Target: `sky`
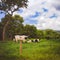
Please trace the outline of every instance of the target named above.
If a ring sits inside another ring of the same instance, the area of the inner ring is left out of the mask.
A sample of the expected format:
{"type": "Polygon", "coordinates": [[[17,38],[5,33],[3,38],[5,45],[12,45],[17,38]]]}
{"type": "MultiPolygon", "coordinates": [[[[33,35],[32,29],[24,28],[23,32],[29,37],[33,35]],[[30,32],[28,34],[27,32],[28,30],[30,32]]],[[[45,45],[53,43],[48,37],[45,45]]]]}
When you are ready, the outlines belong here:
{"type": "MultiPolygon", "coordinates": [[[[24,19],[24,25],[28,24],[33,25],[37,27],[37,29],[44,29],[42,30],[47,29],[59,30],[60,32],[60,0],[29,0],[28,5],[28,7],[26,8],[20,8],[20,10],[19,11],[14,13],[14,15],[17,14],[23,17],[24,19]]],[[[3,16],[4,15],[0,15],[2,18],[3,16]]]]}

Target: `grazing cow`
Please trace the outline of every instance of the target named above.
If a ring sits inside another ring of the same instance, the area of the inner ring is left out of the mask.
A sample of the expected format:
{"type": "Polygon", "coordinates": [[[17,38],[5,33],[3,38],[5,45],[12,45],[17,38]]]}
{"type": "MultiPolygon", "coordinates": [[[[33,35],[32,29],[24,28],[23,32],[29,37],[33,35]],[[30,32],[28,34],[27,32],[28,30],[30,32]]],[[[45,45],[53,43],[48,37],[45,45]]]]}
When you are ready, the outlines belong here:
{"type": "Polygon", "coordinates": [[[39,39],[35,39],[35,42],[39,42],[39,39]]]}
{"type": "Polygon", "coordinates": [[[34,40],[31,41],[34,42],[35,42],[35,38],[34,40]]]}
{"type": "Polygon", "coordinates": [[[25,42],[25,38],[29,37],[28,36],[22,35],[15,35],[15,41],[18,42],[18,40],[24,40],[25,42]]]}
{"type": "Polygon", "coordinates": [[[31,43],[33,41],[30,40],[28,41],[27,42],[27,43],[31,43]]]}
{"type": "Polygon", "coordinates": [[[33,40],[31,41],[33,42],[39,42],[39,39],[35,39],[33,40]]]}

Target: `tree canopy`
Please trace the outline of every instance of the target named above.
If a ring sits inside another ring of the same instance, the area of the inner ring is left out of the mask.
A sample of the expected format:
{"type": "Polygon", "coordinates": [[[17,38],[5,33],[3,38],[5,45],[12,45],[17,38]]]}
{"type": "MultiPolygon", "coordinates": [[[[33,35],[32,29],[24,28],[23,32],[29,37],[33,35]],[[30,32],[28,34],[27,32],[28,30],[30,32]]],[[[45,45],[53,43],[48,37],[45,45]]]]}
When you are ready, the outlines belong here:
{"type": "Polygon", "coordinates": [[[23,26],[23,24],[22,24],[24,21],[22,17],[18,15],[15,15],[11,17],[8,16],[10,15],[6,15],[3,19],[2,17],[1,26],[2,27],[1,30],[2,32],[2,29],[5,25],[8,19],[12,19],[11,20],[6,28],[6,30],[5,33],[6,31],[5,37],[8,38],[12,39],[12,37],[16,34],[22,34],[23,26]]]}
{"type": "Polygon", "coordinates": [[[23,7],[27,7],[27,4],[28,0],[0,0],[0,11],[1,13],[5,12],[7,14],[14,14],[12,13],[16,11],[20,8],[23,7]]]}

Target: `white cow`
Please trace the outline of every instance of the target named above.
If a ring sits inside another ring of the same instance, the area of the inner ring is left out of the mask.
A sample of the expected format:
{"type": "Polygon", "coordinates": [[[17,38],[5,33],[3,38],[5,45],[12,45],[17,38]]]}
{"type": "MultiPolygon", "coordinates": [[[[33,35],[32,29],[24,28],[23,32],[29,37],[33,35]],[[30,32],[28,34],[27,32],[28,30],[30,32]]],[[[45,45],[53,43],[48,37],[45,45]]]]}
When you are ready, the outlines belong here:
{"type": "Polygon", "coordinates": [[[22,40],[25,41],[25,37],[26,38],[29,36],[21,35],[15,35],[15,41],[18,42],[18,40],[22,40]]]}

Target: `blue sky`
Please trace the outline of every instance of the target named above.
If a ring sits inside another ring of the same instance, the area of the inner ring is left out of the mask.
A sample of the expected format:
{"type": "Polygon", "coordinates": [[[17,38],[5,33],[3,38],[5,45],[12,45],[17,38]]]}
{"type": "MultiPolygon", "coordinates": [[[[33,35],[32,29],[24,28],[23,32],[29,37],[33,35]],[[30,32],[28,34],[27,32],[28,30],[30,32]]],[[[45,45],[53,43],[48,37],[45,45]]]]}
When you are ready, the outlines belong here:
{"type": "MultiPolygon", "coordinates": [[[[14,13],[14,15],[17,14],[23,17],[24,19],[24,24],[27,24],[34,25],[38,28],[36,29],[49,29],[60,30],[60,0],[29,0],[28,5],[28,7],[26,8],[22,8],[17,12],[14,13]]],[[[1,17],[0,18],[4,16],[0,14],[1,17]]]]}
{"type": "Polygon", "coordinates": [[[4,14],[0,14],[0,22],[1,20],[5,15],[4,14]]]}

